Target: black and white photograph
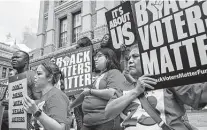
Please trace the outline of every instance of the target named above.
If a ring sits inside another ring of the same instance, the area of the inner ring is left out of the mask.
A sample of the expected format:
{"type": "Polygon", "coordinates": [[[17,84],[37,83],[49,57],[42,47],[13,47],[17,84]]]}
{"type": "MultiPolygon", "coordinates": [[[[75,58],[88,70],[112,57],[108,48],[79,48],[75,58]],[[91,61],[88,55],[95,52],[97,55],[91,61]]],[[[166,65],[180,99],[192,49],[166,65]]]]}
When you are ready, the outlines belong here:
{"type": "Polygon", "coordinates": [[[207,130],[207,0],[0,0],[0,130],[207,130]]]}

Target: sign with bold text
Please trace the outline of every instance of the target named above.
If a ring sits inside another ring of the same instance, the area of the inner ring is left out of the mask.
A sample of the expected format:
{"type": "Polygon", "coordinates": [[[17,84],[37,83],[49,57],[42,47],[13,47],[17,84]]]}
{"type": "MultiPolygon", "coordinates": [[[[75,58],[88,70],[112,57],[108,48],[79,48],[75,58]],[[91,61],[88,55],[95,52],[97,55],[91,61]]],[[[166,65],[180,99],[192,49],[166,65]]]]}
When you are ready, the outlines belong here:
{"type": "Polygon", "coordinates": [[[11,129],[15,128],[16,129],[27,129],[27,114],[24,110],[23,105],[23,98],[26,94],[27,96],[27,79],[25,73],[21,73],[23,74],[14,75],[16,76],[9,77],[9,90],[8,88],[9,94],[9,128],[11,129]]]}
{"type": "Polygon", "coordinates": [[[64,74],[65,78],[64,81],[65,87],[65,91],[68,92],[72,92],[82,90],[88,86],[91,85],[91,81],[92,77],[91,78],[92,69],[91,65],[92,61],[92,51],[91,47],[83,47],[85,48],[80,48],[80,49],[65,53],[60,54],[53,58],[55,61],[55,62],[64,74]]]}
{"type": "Polygon", "coordinates": [[[135,14],[138,34],[138,42],[142,66],[143,74],[152,74],[157,80],[158,84],[156,88],[158,89],[161,88],[172,87],[180,85],[185,85],[193,83],[204,82],[206,81],[207,71],[207,5],[207,1],[158,1],[147,1],[141,0],[141,1],[134,3],[135,14]]]}
{"type": "Polygon", "coordinates": [[[105,13],[106,18],[109,32],[112,40],[112,47],[109,48],[116,49],[114,50],[120,49],[121,45],[124,44],[127,46],[129,46],[135,43],[136,41],[136,33],[135,35],[136,30],[132,11],[130,2],[128,1],[112,9],[105,13]]]}

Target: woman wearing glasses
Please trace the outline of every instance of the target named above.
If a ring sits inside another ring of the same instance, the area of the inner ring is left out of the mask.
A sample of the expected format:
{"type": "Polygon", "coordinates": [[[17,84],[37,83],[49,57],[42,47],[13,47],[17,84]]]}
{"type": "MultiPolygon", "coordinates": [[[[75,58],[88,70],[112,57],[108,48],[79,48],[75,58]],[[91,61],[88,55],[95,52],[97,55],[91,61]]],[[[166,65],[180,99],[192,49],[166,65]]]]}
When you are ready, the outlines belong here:
{"type": "MultiPolygon", "coordinates": [[[[82,109],[84,114],[82,130],[120,130],[120,120],[119,116],[118,116],[111,118],[106,118],[105,115],[105,108],[108,102],[111,98],[116,92],[116,91],[120,91],[120,89],[124,84],[125,78],[120,71],[120,65],[117,59],[116,55],[111,49],[107,48],[101,48],[101,49],[97,51],[94,57],[96,69],[101,70],[99,74],[96,78],[91,89],[85,89],[80,96],[82,96],[82,101],[78,103],[76,101],[72,103],[70,107],[72,108],[81,104],[82,102],[82,109]]],[[[76,99],[80,99],[80,97],[76,99]]]]}

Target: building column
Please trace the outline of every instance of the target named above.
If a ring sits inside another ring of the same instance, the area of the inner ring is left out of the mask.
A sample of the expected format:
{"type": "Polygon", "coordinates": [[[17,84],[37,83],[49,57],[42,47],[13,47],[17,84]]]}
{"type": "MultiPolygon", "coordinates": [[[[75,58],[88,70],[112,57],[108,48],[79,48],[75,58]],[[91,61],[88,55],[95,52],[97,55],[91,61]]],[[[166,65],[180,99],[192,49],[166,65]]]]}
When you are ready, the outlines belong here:
{"type": "Polygon", "coordinates": [[[97,21],[96,27],[98,27],[102,26],[106,24],[105,13],[108,9],[107,10],[106,3],[105,1],[97,1],[96,4],[97,19],[97,21]]]}
{"type": "Polygon", "coordinates": [[[67,18],[68,22],[67,29],[68,29],[67,34],[67,42],[68,40],[67,46],[72,46],[72,37],[73,33],[71,32],[73,32],[73,28],[72,24],[73,22],[73,18],[72,13],[68,13],[67,18]]]}
{"type": "Polygon", "coordinates": [[[55,41],[55,16],[54,11],[55,1],[49,1],[49,5],[48,16],[48,22],[46,31],[47,35],[46,42],[44,46],[44,54],[47,54],[54,51],[55,49],[55,43],[54,45],[55,41]]]}
{"type": "Polygon", "coordinates": [[[7,67],[6,73],[6,77],[9,77],[9,67],[7,67]]]}
{"type": "Polygon", "coordinates": [[[105,12],[109,11],[108,10],[108,8],[111,3],[112,2],[106,1],[96,1],[96,12],[97,18],[96,16],[97,21],[96,26],[94,30],[94,39],[96,39],[101,40],[103,36],[107,33],[108,33],[107,25],[105,16],[105,12]]]}
{"type": "Polygon", "coordinates": [[[80,38],[86,36],[90,38],[91,40],[92,38],[92,12],[91,8],[92,8],[91,6],[92,2],[90,1],[83,1],[82,8],[82,12],[81,10],[82,14],[82,32],[80,38]]]}
{"type": "Polygon", "coordinates": [[[43,52],[42,49],[44,44],[45,38],[45,32],[44,27],[45,19],[44,15],[45,1],[40,1],[40,5],[39,16],[38,26],[37,35],[37,48],[38,48],[40,49],[36,49],[35,56],[36,57],[42,56],[43,52]]]}
{"type": "Polygon", "coordinates": [[[1,65],[0,68],[0,80],[2,77],[3,67],[1,65]]]}

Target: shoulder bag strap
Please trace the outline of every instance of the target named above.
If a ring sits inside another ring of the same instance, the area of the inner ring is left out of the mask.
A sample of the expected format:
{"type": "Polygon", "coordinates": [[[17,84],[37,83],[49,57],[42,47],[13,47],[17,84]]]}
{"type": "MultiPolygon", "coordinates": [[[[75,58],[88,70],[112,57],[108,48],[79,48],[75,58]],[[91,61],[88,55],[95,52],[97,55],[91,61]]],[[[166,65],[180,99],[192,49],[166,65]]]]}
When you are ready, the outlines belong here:
{"type": "Polygon", "coordinates": [[[174,130],[171,128],[169,128],[171,127],[167,125],[160,117],[155,110],[148,101],[144,95],[143,93],[142,95],[141,95],[138,97],[141,103],[143,108],[151,117],[163,130],[174,130]]]}

